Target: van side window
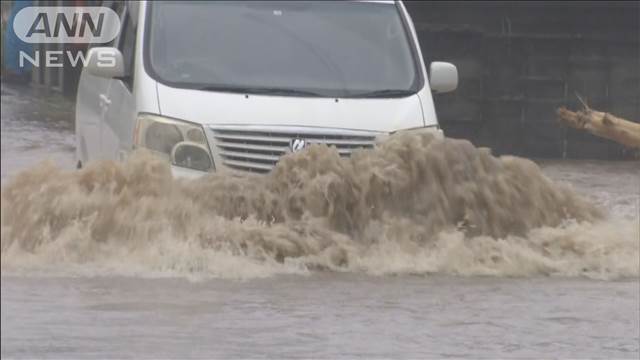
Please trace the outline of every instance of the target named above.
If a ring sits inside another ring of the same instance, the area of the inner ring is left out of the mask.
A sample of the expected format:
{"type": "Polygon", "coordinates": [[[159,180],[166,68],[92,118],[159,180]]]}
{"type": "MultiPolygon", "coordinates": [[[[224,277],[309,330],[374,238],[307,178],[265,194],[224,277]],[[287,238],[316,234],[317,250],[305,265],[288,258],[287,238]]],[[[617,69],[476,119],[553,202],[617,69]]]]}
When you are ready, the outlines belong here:
{"type": "Polygon", "coordinates": [[[124,65],[126,76],[122,80],[131,91],[133,83],[135,63],[134,65],[136,38],[136,27],[128,11],[123,20],[124,20],[120,41],[118,47],[123,56],[124,65]]]}

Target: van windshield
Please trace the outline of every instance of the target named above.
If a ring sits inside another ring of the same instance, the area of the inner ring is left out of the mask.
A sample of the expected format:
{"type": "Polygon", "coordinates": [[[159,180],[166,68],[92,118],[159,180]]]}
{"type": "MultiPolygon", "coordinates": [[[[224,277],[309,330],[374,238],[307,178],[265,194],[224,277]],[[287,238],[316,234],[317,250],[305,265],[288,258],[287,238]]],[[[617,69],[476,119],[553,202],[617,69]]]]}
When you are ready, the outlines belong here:
{"type": "Polygon", "coordinates": [[[151,3],[146,43],[146,67],[153,77],[172,86],[217,91],[230,91],[250,93],[334,97],[383,97],[406,96],[416,92],[421,81],[409,38],[398,8],[395,4],[376,2],[306,1],[208,2],[160,1],[151,3]]]}

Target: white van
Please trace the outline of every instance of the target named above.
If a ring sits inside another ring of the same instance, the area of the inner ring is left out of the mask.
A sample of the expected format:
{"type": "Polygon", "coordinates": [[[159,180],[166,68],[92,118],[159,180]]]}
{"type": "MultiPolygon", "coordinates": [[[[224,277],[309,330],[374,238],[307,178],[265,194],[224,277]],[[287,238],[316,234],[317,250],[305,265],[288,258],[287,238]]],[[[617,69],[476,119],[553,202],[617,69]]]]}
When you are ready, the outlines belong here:
{"type": "Polygon", "coordinates": [[[458,77],[455,65],[435,61],[427,74],[413,25],[403,4],[398,1],[210,1],[150,1],[146,2],[107,2],[121,17],[121,30],[111,47],[90,47],[78,87],[76,113],[77,157],[79,166],[97,159],[124,159],[135,148],[146,148],[163,156],[171,163],[174,175],[187,176],[228,169],[267,173],[285,153],[301,150],[308,144],[320,143],[335,147],[346,157],[355,149],[373,147],[377,138],[400,130],[421,131],[438,127],[431,91],[446,92],[456,89],[458,77]],[[106,54],[114,56],[114,66],[100,66],[97,59],[106,54]]]}

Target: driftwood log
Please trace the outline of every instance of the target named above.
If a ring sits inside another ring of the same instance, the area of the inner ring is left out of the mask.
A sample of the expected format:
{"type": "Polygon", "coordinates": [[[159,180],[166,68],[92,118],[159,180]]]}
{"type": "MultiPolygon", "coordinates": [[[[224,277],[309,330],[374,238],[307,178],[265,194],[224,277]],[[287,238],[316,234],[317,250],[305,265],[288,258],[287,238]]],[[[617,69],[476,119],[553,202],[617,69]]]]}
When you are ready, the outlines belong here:
{"type": "Polygon", "coordinates": [[[640,123],[633,122],[613,115],[605,112],[594,111],[588,107],[577,112],[570,111],[564,107],[557,109],[558,120],[562,123],[571,127],[587,131],[591,134],[609,139],[632,148],[640,149],[640,123]]]}

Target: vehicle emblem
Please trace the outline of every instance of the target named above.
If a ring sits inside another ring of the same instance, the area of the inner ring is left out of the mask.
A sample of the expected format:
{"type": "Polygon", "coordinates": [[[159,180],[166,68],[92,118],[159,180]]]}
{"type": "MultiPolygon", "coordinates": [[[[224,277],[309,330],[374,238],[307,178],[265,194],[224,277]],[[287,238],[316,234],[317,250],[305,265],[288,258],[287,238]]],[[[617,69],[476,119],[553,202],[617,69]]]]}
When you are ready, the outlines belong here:
{"type": "Polygon", "coordinates": [[[308,146],[308,142],[304,139],[300,138],[295,138],[290,141],[289,146],[290,151],[294,153],[302,150],[308,146]]]}

